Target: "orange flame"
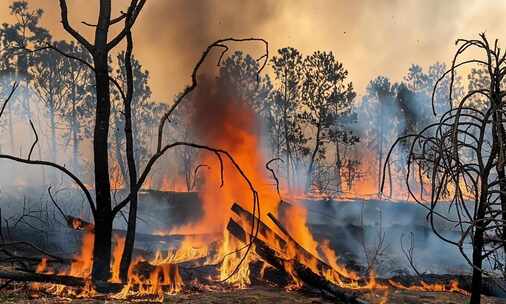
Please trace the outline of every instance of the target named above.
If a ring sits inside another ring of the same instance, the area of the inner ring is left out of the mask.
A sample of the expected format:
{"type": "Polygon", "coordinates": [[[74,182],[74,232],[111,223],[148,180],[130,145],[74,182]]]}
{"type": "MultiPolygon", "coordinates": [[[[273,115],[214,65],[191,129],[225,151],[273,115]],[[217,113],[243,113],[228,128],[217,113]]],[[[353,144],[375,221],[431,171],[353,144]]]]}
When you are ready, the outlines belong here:
{"type": "Polygon", "coordinates": [[[406,286],[398,282],[392,281],[394,280],[389,280],[389,283],[394,287],[398,289],[414,291],[438,292],[453,292],[462,294],[469,295],[469,292],[460,288],[458,281],[452,279],[449,284],[444,284],[440,283],[430,284],[423,281],[420,282],[420,285],[406,286]]]}
{"type": "Polygon", "coordinates": [[[123,253],[125,241],[125,237],[114,236],[115,243],[112,256],[112,275],[110,281],[115,283],[119,283],[121,282],[120,277],[120,268],[121,258],[123,253]]]}
{"type": "Polygon", "coordinates": [[[188,191],[186,183],[182,178],[178,177],[174,178],[172,181],[167,177],[169,176],[164,176],[162,179],[159,189],[161,191],[167,191],[182,192],[186,192],[188,191]]]}

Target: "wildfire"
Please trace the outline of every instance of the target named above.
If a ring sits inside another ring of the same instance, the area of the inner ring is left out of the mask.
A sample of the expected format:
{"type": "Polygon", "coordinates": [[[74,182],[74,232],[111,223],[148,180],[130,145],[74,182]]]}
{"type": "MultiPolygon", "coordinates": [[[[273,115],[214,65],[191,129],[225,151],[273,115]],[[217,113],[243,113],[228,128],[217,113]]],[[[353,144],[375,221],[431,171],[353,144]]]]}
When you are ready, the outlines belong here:
{"type": "MultiPolygon", "coordinates": [[[[265,169],[266,160],[260,148],[262,144],[259,136],[254,113],[243,102],[239,102],[203,83],[194,96],[198,105],[191,118],[195,122],[198,137],[206,144],[228,151],[257,190],[261,205],[255,214],[270,230],[257,236],[271,248],[282,255],[283,267],[293,281],[287,288],[291,289],[303,287],[303,283],[296,269],[300,264],[339,287],[369,291],[380,290],[385,292],[380,303],[387,303],[388,289],[392,287],[407,290],[463,292],[454,281],[449,286],[423,283],[419,286],[405,286],[397,282],[379,283],[373,271],[365,278],[343,266],[328,241],[316,241],[307,224],[307,209],[294,205],[280,209],[281,199],[265,169]],[[280,219],[284,227],[273,221],[272,217],[280,219]]],[[[137,256],[128,270],[128,279],[122,290],[113,297],[119,299],[149,295],[162,302],[165,295],[180,292],[184,285],[178,264],[202,258],[202,264],[220,264],[219,277],[210,279],[224,281],[237,288],[244,288],[250,285],[251,264],[260,258],[254,254],[256,247],[250,248],[250,254],[245,255],[245,244],[228,233],[225,227],[230,218],[237,220],[246,231],[250,231],[252,223],[230,211],[233,202],[239,202],[248,210],[253,209],[253,196],[250,186],[231,161],[223,156],[222,162],[216,158],[216,153],[200,153],[199,163],[209,164],[215,170],[206,170],[203,174],[199,195],[203,205],[203,217],[196,223],[172,229],[172,233],[181,231],[205,234],[211,231],[223,231],[223,237],[215,250],[211,250],[209,240],[193,237],[186,237],[177,248],[168,248],[166,253],[159,250],[151,260],[137,256]],[[221,185],[222,173],[225,181],[221,185]]],[[[86,279],[86,285],[78,295],[92,295],[94,290],[90,277],[92,263],[93,233],[87,229],[80,252],[68,270],[60,273],[86,279]]],[[[113,252],[111,282],[120,283],[120,264],[125,238],[115,237],[113,252]]],[[[181,180],[176,179],[171,182],[167,176],[161,180],[160,189],[164,191],[185,191],[186,187],[181,180]]],[[[377,186],[367,182],[359,182],[355,193],[360,194],[377,192],[377,186]]],[[[47,260],[43,259],[37,268],[38,273],[47,273],[47,260]]],[[[150,176],[144,185],[144,189],[151,189],[154,181],[150,176]]],[[[60,294],[64,291],[61,286],[53,285],[54,292],[60,294]]],[[[264,262],[260,274],[264,274],[269,265],[264,262]]],[[[72,223],[80,227],[83,223],[72,223]]]]}

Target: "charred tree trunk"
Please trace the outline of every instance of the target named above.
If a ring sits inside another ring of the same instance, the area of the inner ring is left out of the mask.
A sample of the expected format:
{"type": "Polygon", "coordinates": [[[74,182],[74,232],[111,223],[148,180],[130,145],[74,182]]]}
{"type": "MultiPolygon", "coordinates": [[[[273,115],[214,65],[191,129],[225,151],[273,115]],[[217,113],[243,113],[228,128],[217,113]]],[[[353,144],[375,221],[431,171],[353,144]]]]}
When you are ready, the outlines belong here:
{"type": "Polygon", "coordinates": [[[92,279],[96,282],[102,282],[107,281],[110,277],[111,246],[113,216],[103,211],[102,214],[98,214],[95,217],[95,230],[94,239],[93,258],[92,279]]]}
{"type": "Polygon", "coordinates": [[[482,265],[482,251],[484,243],[484,230],[480,227],[476,227],[475,238],[474,236],[473,253],[473,272],[472,276],[471,299],[470,304],[480,304],[481,291],[482,283],[482,273],[481,269],[482,265]]]}
{"type": "Polygon", "coordinates": [[[110,111],[111,107],[110,96],[108,62],[108,54],[109,52],[107,43],[109,24],[111,17],[111,0],[100,0],[100,7],[99,18],[95,34],[95,46],[94,59],[96,91],[97,100],[94,132],[93,137],[93,147],[96,201],[95,230],[95,236],[93,254],[93,260],[92,277],[94,281],[107,281],[110,276],[111,242],[113,216],[111,206],[110,181],[108,155],[108,143],[110,111]]]}
{"type": "MultiPolygon", "coordinates": [[[[108,141],[110,122],[111,104],[109,67],[108,60],[109,52],[119,44],[130,30],[147,0],[135,0],[131,1],[127,12],[112,20],[111,15],[112,0],[100,0],[99,6],[98,21],[96,25],[91,25],[95,28],[94,43],[90,42],[70,25],[68,17],[68,9],[66,0],[59,0],[62,24],[65,30],[89,51],[93,58],[93,70],[95,78],[96,96],[96,103],[95,122],[93,134],[93,149],[95,192],[95,203],[91,198],[87,189],[82,185],[82,190],[86,193],[92,209],[95,222],[95,235],[93,251],[93,257],[92,278],[94,282],[108,281],[110,274],[111,248],[112,241],[111,239],[114,215],[122,208],[117,209],[113,212],[111,201],[111,190],[109,170],[108,149],[108,141]],[[110,26],[125,19],[124,29],[109,41],[108,36],[110,26]]],[[[86,61],[80,61],[84,64],[90,66],[86,61]]]]}
{"type": "Polygon", "coordinates": [[[488,192],[488,186],[487,182],[489,174],[489,170],[485,170],[481,179],[482,183],[480,187],[481,191],[479,204],[476,217],[475,230],[473,241],[473,253],[472,257],[473,267],[471,294],[471,299],[470,304],[480,304],[482,284],[482,270],[481,272],[483,258],[482,253],[485,244],[484,237],[486,227],[486,223],[484,223],[485,215],[488,202],[487,200],[488,192]]]}
{"type": "Polygon", "coordinates": [[[505,145],[506,136],[503,121],[503,110],[504,112],[503,99],[504,91],[501,91],[501,85],[503,76],[501,76],[497,66],[490,76],[492,81],[491,82],[489,90],[492,92],[490,101],[492,105],[493,115],[493,144],[496,148],[495,150],[497,154],[496,157],[497,158],[495,168],[497,175],[499,187],[499,198],[501,206],[502,232],[503,249],[506,253],[506,183],[505,164],[506,160],[505,145]]]}
{"type": "Polygon", "coordinates": [[[127,92],[124,106],[125,114],[126,153],[129,176],[129,181],[131,197],[130,204],[126,240],[120,264],[120,277],[123,282],[127,281],[128,271],[131,262],[135,239],[138,200],[136,159],[135,161],[132,124],[132,113],[133,83],[133,79],[131,59],[133,44],[131,33],[128,31],[127,38],[127,50],[125,54],[125,64],[127,84],[127,92]]]}
{"type": "Polygon", "coordinates": [[[499,181],[501,207],[502,215],[503,226],[502,231],[503,249],[506,253],[506,176],[504,166],[504,164],[500,165],[498,164],[497,168],[497,172],[499,181]]]}
{"type": "MultiPolygon", "coordinates": [[[[378,180],[378,193],[381,193],[381,179],[382,173],[383,153],[384,155],[383,148],[383,143],[384,135],[383,124],[380,120],[379,125],[377,137],[378,141],[378,172],[377,176],[378,180]]],[[[381,120],[384,116],[383,109],[383,98],[382,96],[378,96],[378,101],[380,110],[379,117],[381,120]]],[[[391,184],[390,182],[390,186],[391,188],[391,184]]]]}
{"type": "MultiPolygon", "coordinates": [[[[496,166],[497,175],[499,183],[499,188],[500,192],[499,196],[501,204],[502,218],[503,224],[502,231],[503,249],[506,253],[506,188],[505,159],[506,155],[504,155],[505,133],[504,127],[502,123],[503,119],[501,111],[497,111],[496,123],[497,127],[497,133],[494,139],[497,143],[498,147],[498,158],[496,166]]],[[[499,101],[498,106],[500,107],[501,103],[499,101]]]]}

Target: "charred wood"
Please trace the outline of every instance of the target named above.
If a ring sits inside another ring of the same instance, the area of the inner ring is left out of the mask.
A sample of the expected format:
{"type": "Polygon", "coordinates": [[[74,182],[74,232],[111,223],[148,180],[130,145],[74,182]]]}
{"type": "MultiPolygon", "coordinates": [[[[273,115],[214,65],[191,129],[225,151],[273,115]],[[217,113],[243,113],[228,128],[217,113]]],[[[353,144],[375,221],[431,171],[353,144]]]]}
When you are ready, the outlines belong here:
{"type": "MultiPolygon", "coordinates": [[[[273,238],[280,247],[278,250],[282,252],[286,252],[288,248],[292,248],[296,250],[296,255],[306,260],[311,260],[316,262],[317,269],[322,273],[335,270],[333,268],[309,252],[296,241],[293,238],[282,224],[270,213],[267,214],[273,222],[286,237],[286,240],[281,237],[264,223],[256,218],[248,211],[244,209],[236,203],[232,206],[231,210],[235,213],[242,219],[247,221],[250,226],[254,222],[259,224],[259,235],[264,238],[273,238]]],[[[349,278],[343,278],[344,281],[349,278]]]]}
{"type": "MultiPolygon", "coordinates": [[[[23,282],[30,282],[47,283],[54,284],[63,285],[71,287],[85,287],[86,283],[85,279],[76,277],[63,275],[45,274],[34,273],[24,272],[0,272],[0,279],[10,280],[14,281],[23,282]]],[[[103,292],[119,292],[123,288],[122,284],[113,283],[105,282],[98,282],[94,283],[96,291],[103,292]]]]}
{"type": "Polygon", "coordinates": [[[254,216],[248,211],[243,208],[238,204],[234,203],[231,210],[243,220],[247,221],[248,225],[252,226],[254,222],[254,224],[259,226],[258,234],[265,239],[274,236],[275,241],[279,244],[280,248],[286,248],[287,244],[286,241],[273,231],[264,223],[254,216]]]}
{"type": "MultiPolygon", "coordinates": [[[[257,238],[253,240],[256,254],[266,262],[276,268],[283,271],[288,274],[287,268],[286,267],[287,263],[292,263],[295,274],[306,284],[315,288],[323,291],[346,303],[365,303],[358,299],[358,293],[343,289],[335,285],[328,281],[294,259],[289,261],[283,259],[280,254],[271,248],[263,241],[257,238]]],[[[247,243],[249,239],[246,232],[244,230],[239,224],[232,219],[230,219],[226,229],[235,237],[242,242],[247,243]]]]}

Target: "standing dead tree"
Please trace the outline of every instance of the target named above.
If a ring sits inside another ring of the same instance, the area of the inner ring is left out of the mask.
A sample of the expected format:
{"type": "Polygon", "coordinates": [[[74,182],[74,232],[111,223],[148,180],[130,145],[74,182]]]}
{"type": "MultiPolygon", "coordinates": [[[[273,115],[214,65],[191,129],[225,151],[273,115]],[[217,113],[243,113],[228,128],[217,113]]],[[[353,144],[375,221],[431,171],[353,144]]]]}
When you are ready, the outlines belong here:
{"type": "MultiPolygon", "coordinates": [[[[495,253],[505,250],[506,214],[506,180],[504,175],[505,151],[505,136],[503,114],[505,107],[503,99],[506,95],[506,91],[502,87],[506,73],[506,52],[500,49],[497,40],[491,46],[484,33],[480,35],[480,39],[474,40],[459,39],[456,43],[458,47],[449,70],[444,73],[435,84],[432,97],[433,111],[437,116],[434,104],[434,96],[439,84],[447,75],[451,77],[448,95],[450,103],[449,110],[442,114],[438,122],[429,125],[419,132],[398,138],[388,153],[387,162],[394,147],[401,142],[411,141],[407,159],[406,185],[411,197],[428,210],[428,219],[436,235],[444,241],[456,246],[473,269],[471,304],[479,304],[483,273],[487,272],[483,266],[483,260],[495,257],[495,253]],[[488,86],[472,89],[457,102],[453,102],[453,85],[458,69],[468,65],[478,65],[486,69],[489,79],[488,86]],[[430,200],[426,203],[412,191],[412,184],[415,179],[417,183],[428,184],[430,191],[430,200]],[[452,239],[440,230],[440,222],[448,222],[458,228],[459,234],[458,239],[452,239]],[[478,59],[461,60],[462,54],[471,49],[479,50],[484,57],[478,59]],[[478,96],[485,100],[483,106],[479,108],[471,106],[471,100],[478,96]],[[449,212],[443,212],[443,203],[448,203],[449,212]],[[414,174],[420,177],[416,180],[414,174]]],[[[382,188],[385,181],[385,173],[382,182],[382,188]]]]}

